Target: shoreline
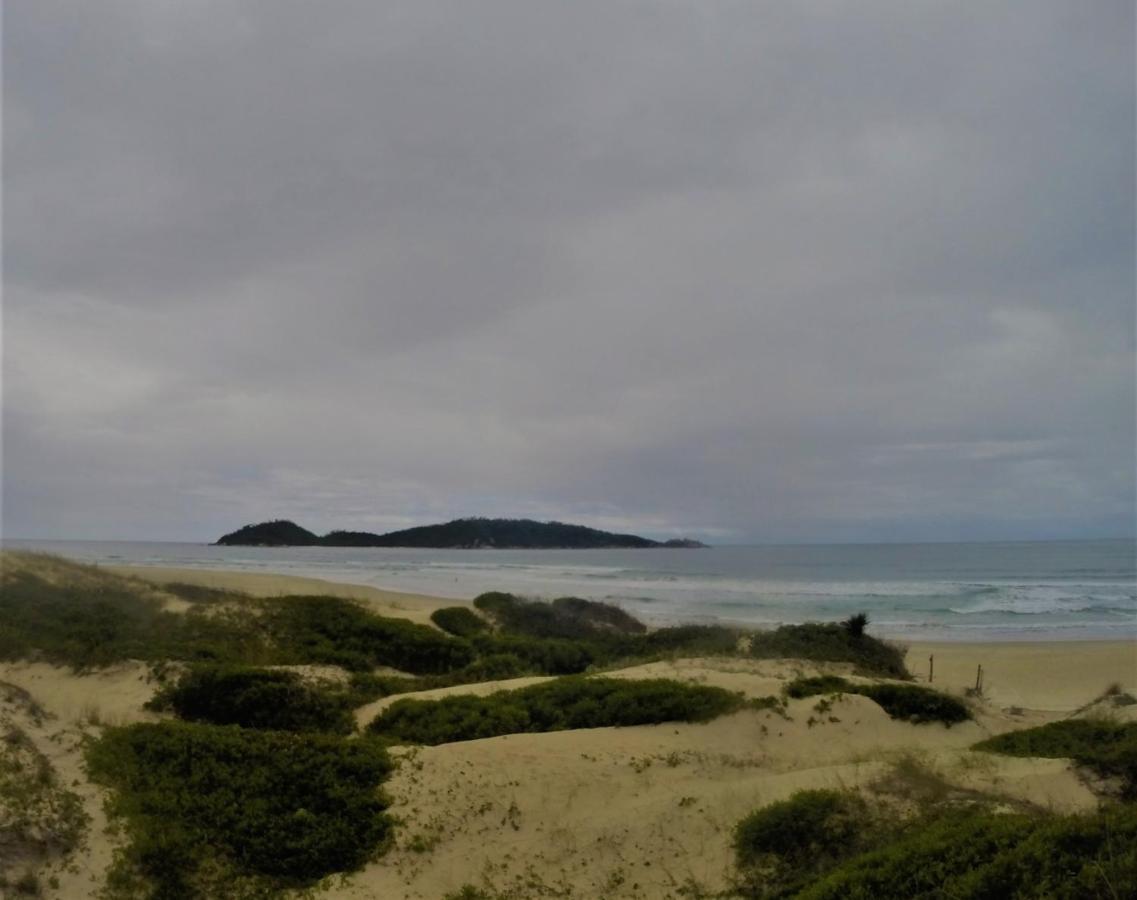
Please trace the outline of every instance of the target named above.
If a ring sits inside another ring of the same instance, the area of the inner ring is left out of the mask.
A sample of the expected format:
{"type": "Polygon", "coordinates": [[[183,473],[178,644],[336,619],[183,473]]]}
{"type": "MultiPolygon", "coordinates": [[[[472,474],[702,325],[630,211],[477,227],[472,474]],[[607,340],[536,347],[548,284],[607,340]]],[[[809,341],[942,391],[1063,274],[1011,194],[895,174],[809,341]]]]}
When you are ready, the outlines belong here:
{"type": "MultiPolygon", "coordinates": [[[[934,657],[933,686],[959,695],[975,684],[978,666],[983,666],[983,695],[994,705],[1068,713],[1093,700],[1114,682],[1129,690],[1137,690],[1137,641],[1126,639],[959,641],[938,641],[886,638],[907,647],[906,664],[918,683],[928,683],[929,656],[934,657]]],[[[146,566],[102,566],[109,571],[156,582],[181,581],[241,591],[256,596],[280,596],[291,593],[321,593],[360,600],[380,614],[406,618],[417,623],[429,624],[432,611],[447,606],[468,605],[471,601],[392,591],[366,585],[354,585],[301,576],[219,570],[146,566]]]]}
{"type": "MultiPolygon", "coordinates": [[[[216,587],[225,587],[259,596],[320,592],[333,596],[352,597],[375,605],[377,611],[390,610],[414,621],[428,621],[431,612],[441,607],[472,604],[471,597],[420,593],[355,582],[340,581],[305,575],[258,571],[153,565],[93,563],[108,571],[156,582],[182,581],[216,587]]],[[[910,647],[1017,646],[1044,645],[1113,644],[1137,646],[1137,637],[1067,637],[1029,635],[1010,637],[1000,634],[986,640],[972,636],[933,638],[917,635],[876,631],[870,627],[878,638],[910,647]]],[[[757,625],[752,622],[723,618],[708,622],[693,617],[668,617],[667,621],[652,622],[644,619],[650,627],[696,624],[712,624],[760,631],[778,627],[782,622],[757,625]]],[[[1137,653],[1133,665],[1137,671],[1137,653]]]]}
{"type": "Polygon", "coordinates": [[[1126,541],[983,543],[916,546],[894,545],[710,547],[701,554],[646,554],[616,550],[437,551],[372,549],[231,547],[175,542],[115,541],[9,541],[0,546],[58,555],[76,562],[108,566],[153,567],[290,575],[462,602],[487,591],[505,591],[537,601],[572,596],[618,605],[653,628],[692,623],[772,630],[784,624],[836,621],[862,611],[871,617],[869,633],[882,639],[924,642],[1024,642],[1137,640],[1137,547],[1126,541]]]}

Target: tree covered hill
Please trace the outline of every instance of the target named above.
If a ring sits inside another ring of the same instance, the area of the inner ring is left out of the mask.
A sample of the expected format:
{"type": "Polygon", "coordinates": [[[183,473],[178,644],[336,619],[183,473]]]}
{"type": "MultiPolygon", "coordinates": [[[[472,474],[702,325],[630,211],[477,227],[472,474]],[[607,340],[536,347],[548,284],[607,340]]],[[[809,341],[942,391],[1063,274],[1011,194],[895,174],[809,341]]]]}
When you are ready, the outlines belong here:
{"type": "Polygon", "coordinates": [[[702,547],[699,542],[687,539],[660,542],[630,534],[619,534],[561,522],[539,522],[527,519],[464,518],[441,524],[417,527],[381,534],[356,531],[335,530],[321,537],[287,520],[278,520],[245,526],[220,538],[217,545],[270,546],[402,547],[467,549],[486,548],[513,549],[702,547]]]}
{"type": "Polygon", "coordinates": [[[273,520],[253,525],[247,525],[222,537],[217,541],[217,545],[274,546],[301,546],[322,544],[323,540],[317,535],[287,520],[273,520]]]}

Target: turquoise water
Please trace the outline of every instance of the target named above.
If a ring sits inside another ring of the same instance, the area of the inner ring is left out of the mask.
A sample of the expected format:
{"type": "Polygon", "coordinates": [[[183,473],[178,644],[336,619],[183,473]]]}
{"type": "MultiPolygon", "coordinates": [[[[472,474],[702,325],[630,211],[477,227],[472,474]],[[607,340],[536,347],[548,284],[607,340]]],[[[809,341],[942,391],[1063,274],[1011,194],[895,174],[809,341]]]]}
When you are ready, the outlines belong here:
{"type": "Polygon", "coordinates": [[[221,547],[183,543],[5,541],[5,546],[44,550],[86,562],[210,568],[300,575],[468,600],[488,589],[541,597],[574,595],[617,603],[650,623],[731,622],[759,625],[829,620],[866,610],[871,620],[870,631],[882,636],[942,640],[1000,640],[1137,638],[1137,543],[1131,540],[1104,541],[715,547],[702,550],[595,550],[549,551],[221,547]]]}

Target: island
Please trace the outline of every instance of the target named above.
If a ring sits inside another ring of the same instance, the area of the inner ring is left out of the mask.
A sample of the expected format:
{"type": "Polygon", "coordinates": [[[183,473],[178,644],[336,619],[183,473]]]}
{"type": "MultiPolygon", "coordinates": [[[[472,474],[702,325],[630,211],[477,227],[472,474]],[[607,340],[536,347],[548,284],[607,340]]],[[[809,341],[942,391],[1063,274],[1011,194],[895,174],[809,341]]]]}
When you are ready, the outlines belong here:
{"type": "Polygon", "coordinates": [[[288,520],[274,520],[245,526],[218,539],[215,545],[230,546],[268,546],[277,547],[300,546],[418,548],[451,549],[529,549],[672,548],[689,549],[706,547],[702,542],[688,538],[658,541],[631,534],[620,534],[557,521],[543,522],[527,519],[483,518],[458,518],[446,523],[411,528],[381,534],[359,531],[333,530],[322,537],[288,520]]]}

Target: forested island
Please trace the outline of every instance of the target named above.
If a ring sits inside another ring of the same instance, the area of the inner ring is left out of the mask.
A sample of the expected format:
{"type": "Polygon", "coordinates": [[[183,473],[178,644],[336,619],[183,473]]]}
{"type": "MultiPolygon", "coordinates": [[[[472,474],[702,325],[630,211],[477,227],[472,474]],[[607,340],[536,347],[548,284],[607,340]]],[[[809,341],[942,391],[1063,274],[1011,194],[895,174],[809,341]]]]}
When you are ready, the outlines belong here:
{"type": "Polygon", "coordinates": [[[462,549],[586,549],[609,548],[699,548],[707,545],[688,538],[658,541],[635,535],[614,533],[578,525],[555,522],[540,522],[528,519],[462,518],[441,524],[422,526],[380,534],[358,531],[335,530],[320,536],[288,520],[275,520],[245,526],[221,537],[215,544],[238,546],[309,546],[462,549]]]}

